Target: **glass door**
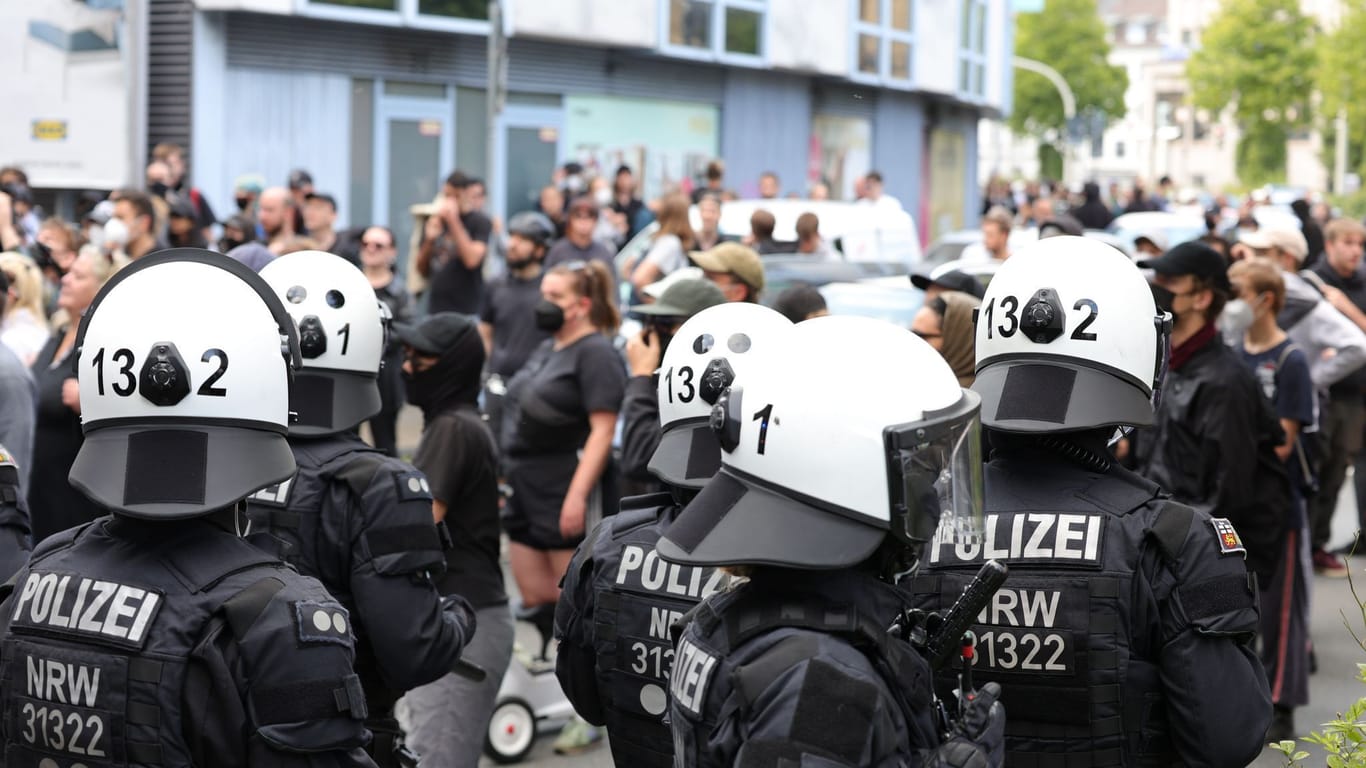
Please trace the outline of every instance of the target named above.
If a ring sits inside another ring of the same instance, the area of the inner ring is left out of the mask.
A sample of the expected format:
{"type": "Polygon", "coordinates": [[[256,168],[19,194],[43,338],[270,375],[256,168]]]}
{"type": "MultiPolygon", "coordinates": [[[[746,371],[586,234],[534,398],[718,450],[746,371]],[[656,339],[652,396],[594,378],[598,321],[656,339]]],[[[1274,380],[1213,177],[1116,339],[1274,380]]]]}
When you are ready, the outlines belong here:
{"type": "Polygon", "coordinates": [[[441,190],[444,178],[454,169],[454,109],[452,89],[433,86],[443,98],[396,97],[385,93],[379,96],[375,130],[374,211],[393,232],[398,249],[398,276],[405,276],[410,244],[416,221],[410,211],[412,205],[431,203],[441,190]]]}

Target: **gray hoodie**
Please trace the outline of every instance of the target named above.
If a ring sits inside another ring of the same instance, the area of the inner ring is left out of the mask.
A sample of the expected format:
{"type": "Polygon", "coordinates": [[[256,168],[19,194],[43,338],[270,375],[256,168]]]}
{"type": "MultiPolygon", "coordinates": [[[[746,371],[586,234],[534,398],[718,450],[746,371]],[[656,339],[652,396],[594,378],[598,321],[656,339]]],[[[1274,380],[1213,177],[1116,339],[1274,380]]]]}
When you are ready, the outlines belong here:
{"type": "Polygon", "coordinates": [[[1317,392],[1323,393],[1366,363],[1366,334],[1344,315],[1330,305],[1312,285],[1298,274],[1282,271],[1286,289],[1286,305],[1279,318],[1290,339],[1304,352],[1310,365],[1310,373],[1317,392]]]}

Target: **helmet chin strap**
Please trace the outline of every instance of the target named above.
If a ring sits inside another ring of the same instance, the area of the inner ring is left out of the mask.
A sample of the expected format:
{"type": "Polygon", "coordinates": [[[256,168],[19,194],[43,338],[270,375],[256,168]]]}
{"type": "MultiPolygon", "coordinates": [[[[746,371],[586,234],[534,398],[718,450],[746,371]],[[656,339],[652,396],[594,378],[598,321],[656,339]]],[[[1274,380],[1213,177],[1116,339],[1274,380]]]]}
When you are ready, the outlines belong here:
{"type": "Polygon", "coordinates": [[[233,508],[233,516],[234,526],[236,533],[239,538],[246,538],[251,532],[252,522],[249,517],[246,519],[245,528],[242,524],[243,512],[244,514],[246,506],[245,499],[234,503],[233,508]]]}

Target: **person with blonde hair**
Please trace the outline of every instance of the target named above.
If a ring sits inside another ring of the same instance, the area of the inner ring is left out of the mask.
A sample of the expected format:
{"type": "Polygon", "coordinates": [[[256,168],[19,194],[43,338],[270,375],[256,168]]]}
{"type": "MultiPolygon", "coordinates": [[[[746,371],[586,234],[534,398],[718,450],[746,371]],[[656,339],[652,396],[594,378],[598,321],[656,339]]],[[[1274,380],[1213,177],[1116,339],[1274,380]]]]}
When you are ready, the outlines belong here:
{"type": "Polygon", "coordinates": [[[648,251],[641,262],[631,272],[631,281],[636,290],[643,292],[644,287],[683,267],[688,265],[688,252],[694,248],[696,240],[689,218],[690,204],[688,197],[680,193],[668,195],[662,202],[658,214],[659,228],[648,251]]]}
{"type": "MultiPolygon", "coordinates": [[[[74,349],[80,318],[101,288],[125,262],[104,255],[97,247],[84,246],[62,279],[58,300],[59,312],[53,319],[54,332],[32,363],[31,370],[37,389],[37,406],[28,497],[34,545],[55,533],[92,520],[104,514],[102,509],[72,487],[66,478],[83,442],[79,389],[70,357],[74,349]]],[[[104,363],[117,373],[125,361],[111,358],[104,363]]],[[[107,350],[108,355],[117,355],[117,350],[107,350]]],[[[88,350],[87,354],[98,354],[98,350],[88,350]]]]}
{"type": "Polygon", "coordinates": [[[44,289],[42,272],[32,260],[17,252],[0,253],[0,272],[4,273],[9,285],[7,300],[0,321],[0,341],[17,355],[26,367],[31,364],[48,339],[49,329],[43,305],[44,289]]]}

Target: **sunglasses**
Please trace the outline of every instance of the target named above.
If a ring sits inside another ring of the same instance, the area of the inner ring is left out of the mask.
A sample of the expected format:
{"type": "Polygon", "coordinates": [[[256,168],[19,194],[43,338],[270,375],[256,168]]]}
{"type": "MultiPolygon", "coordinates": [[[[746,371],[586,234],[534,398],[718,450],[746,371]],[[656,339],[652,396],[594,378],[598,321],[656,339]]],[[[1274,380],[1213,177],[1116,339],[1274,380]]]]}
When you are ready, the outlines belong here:
{"type": "Polygon", "coordinates": [[[383,243],[372,241],[363,241],[362,246],[367,250],[377,251],[386,249],[392,247],[389,243],[383,243]]]}

